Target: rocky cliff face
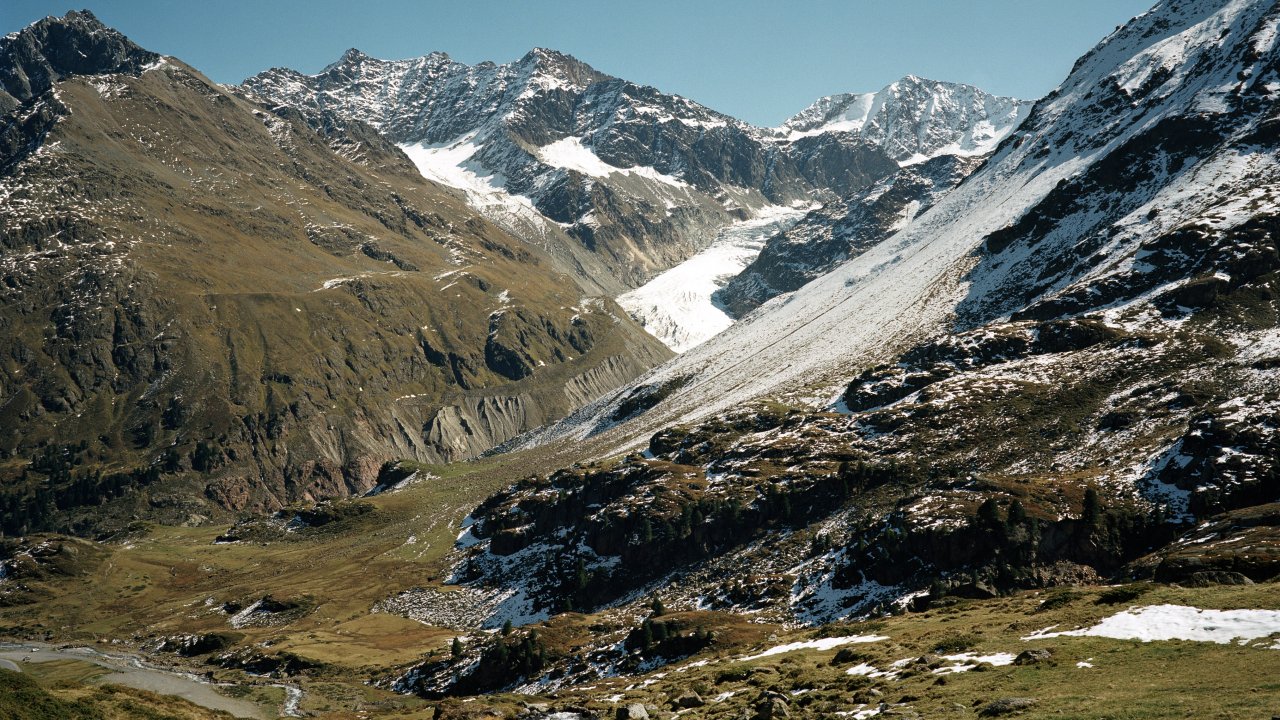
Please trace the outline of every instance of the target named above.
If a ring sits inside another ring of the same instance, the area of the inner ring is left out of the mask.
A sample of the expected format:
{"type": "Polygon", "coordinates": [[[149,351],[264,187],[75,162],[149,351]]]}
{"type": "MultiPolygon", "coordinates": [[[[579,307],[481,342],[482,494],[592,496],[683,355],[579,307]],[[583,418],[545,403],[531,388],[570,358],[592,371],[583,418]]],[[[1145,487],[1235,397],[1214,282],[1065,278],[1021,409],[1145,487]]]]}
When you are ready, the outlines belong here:
{"type": "Polygon", "coordinates": [[[0,381],[0,452],[5,457],[0,509],[6,533],[65,523],[83,529],[102,515],[140,513],[174,522],[368,490],[386,460],[410,457],[434,463],[464,459],[569,411],[670,355],[607,299],[590,297],[545,254],[495,227],[445,189],[424,180],[403,153],[370,128],[348,118],[317,133],[295,111],[269,108],[210,82],[181,62],[141,51],[85,13],[47,20],[1,41],[6,93],[19,103],[3,116],[7,152],[0,160],[0,326],[4,373],[0,381]]]}
{"type": "Polygon", "coordinates": [[[273,103],[291,106],[315,120],[334,113],[367,122],[407,149],[424,173],[465,189],[474,204],[502,223],[525,226],[525,232],[585,266],[602,266],[620,287],[631,287],[699,250],[719,228],[768,204],[788,204],[824,190],[855,191],[895,170],[895,164],[880,151],[853,137],[815,137],[792,143],[679,97],[605,75],[567,55],[538,48],[512,64],[467,66],[439,53],[404,61],[383,61],[352,51],[314,77],[276,68],[249,79],[243,87],[273,103]]]}
{"type": "Polygon", "coordinates": [[[917,164],[908,165],[864,191],[831,202],[811,212],[791,228],[768,239],[758,256],[741,272],[714,294],[715,300],[731,315],[740,318],[774,297],[797,289],[888,238],[933,205],[981,164],[982,157],[942,155],[917,164]]]}
{"type": "Polygon", "coordinates": [[[71,12],[62,18],[45,18],[22,31],[0,39],[0,112],[7,115],[20,105],[40,96],[50,90],[56,82],[71,76],[113,73],[139,74],[147,66],[159,60],[159,55],[141,48],[116,31],[101,25],[93,14],[87,11],[71,12]]]}

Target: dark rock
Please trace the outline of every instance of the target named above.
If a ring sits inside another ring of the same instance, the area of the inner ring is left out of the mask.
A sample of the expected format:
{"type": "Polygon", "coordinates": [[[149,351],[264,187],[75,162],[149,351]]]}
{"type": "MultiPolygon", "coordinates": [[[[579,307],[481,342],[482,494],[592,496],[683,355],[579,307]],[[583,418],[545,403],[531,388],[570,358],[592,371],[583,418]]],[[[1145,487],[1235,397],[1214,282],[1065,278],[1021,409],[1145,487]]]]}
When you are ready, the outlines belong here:
{"type": "Polygon", "coordinates": [[[982,581],[964,583],[959,585],[951,589],[949,594],[958,597],[970,599],[989,599],[997,597],[999,594],[996,589],[987,583],[982,581]]]}
{"type": "Polygon", "coordinates": [[[106,27],[90,11],[70,11],[62,18],[52,17],[45,18],[10,36],[0,39],[0,114],[8,113],[19,104],[38,96],[49,90],[55,82],[71,76],[116,73],[138,74],[146,65],[159,59],[159,55],[141,48],[113,29],[106,27]]]}
{"type": "Polygon", "coordinates": [[[790,717],[788,703],[784,696],[776,692],[766,691],[754,704],[753,720],[777,720],[790,717]]]}
{"type": "Polygon", "coordinates": [[[1216,585],[1251,585],[1255,582],[1242,573],[1231,571],[1210,570],[1191,573],[1182,584],[1192,587],[1206,587],[1216,585]]]}
{"type": "Polygon", "coordinates": [[[1050,649],[1029,649],[1023,651],[1016,656],[1014,660],[1014,665],[1024,666],[1025,665],[1034,665],[1046,662],[1052,659],[1054,652],[1050,649]]]}
{"type": "Polygon", "coordinates": [[[678,708],[685,709],[700,707],[706,704],[702,697],[696,692],[690,690],[682,693],[673,700],[673,705],[678,708]]]}

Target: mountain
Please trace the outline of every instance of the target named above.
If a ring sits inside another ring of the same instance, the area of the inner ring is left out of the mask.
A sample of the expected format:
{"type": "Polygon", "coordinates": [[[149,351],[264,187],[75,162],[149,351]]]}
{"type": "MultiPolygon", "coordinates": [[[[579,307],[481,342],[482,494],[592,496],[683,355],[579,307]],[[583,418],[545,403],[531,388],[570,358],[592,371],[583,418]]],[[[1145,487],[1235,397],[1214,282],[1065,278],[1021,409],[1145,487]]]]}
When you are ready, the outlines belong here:
{"type": "Polygon", "coordinates": [[[909,75],[874,93],[840,94],[824,97],[789,119],[777,130],[779,134],[793,140],[834,132],[847,132],[875,145],[902,164],[912,164],[941,154],[982,155],[994,150],[998,143],[1025,118],[1032,105],[1031,101],[993,95],[971,85],[935,81],[909,75]]]}
{"type": "Polygon", "coordinates": [[[357,120],[332,123],[316,133],[297,112],[265,107],[239,91],[212,83],[182,62],[143,50],[86,12],[73,12],[1,38],[0,275],[2,482],[0,520],[7,533],[52,526],[88,529],[101,518],[143,515],[172,522],[197,522],[230,510],[269,510],[289,503],[367,491],[376,484],[384,461],[408,457],[433,463],[464,459],[562,415],[670,355],[610,300],[580,287],[543,252],[488,222],[449,190],[424,179],[403,152],[357,120]]]}
{"type": "Polygon", "coordinates": [[[719,228],[751,217],[768,205],[808,204],[813,194],[854,192],[896,170],[896,164],[879,150],[848,134],[817,134],[785,140],[680,97],[606,75],[565,54],[536,48],[515,63],[466,65],[439,53],[409,60],[385,61],[351,50],[315,76],[277,68],[245,80],[244,88],[269,102],[297,109],[317,127],[336,115],[368,123],[406,151],[426,176],[462,189],[472,205],[503,226],[542,245],[616,296],[705,248],[719,228]]]}
{"type": "Polygon", "coordinates": [[[808,213],[790,228],[766,238],[758,255],[735,276],[714,292],[713,299],[731,317],[740,318],[771,298],[797,289],[894,234],[952,190],[982,163],[983,157],[943,154],[915,164],[908,165],[864,191],[832,201],[808,213]]]}
{"type": "Polygon", "coordinates": [[[739,318],[774,296],[795,290],[903,228],[912,218],[926,210],[973,172],[1007,134],[1013,131],[1031,110],[1031,101],[991,95],[973,86],[927,80],[909,75],[876,93],[825,96],[777,129],[783,137],[800,138],[844,132],[876,145],[900,163],[903,168],[866,189],[829,201],[792,227],[767,238],[758,256],[713,294],[716,302],[730,317],[739,318]]]}
{"type": "Polygon", "coordinates": [[[1269,2],[1169,2],[1129,22],[1102,41],[969,178],[894,233],[787,297],[773,299],[729,329],[525,443],[570,443],[576,456],[602,458],[529,479],[494,496],[474,510],[459,580],[526,599],[525,613],[632,603],[637,594],[659,591],[673,607],[727,609],[781,622],[824,622],[868,612],[1106,579],[1146,578],[1189,583],[1256,582],[1280,575],[1277,547],[1240,517],[1272,517],[1280,492],[1280,465],[1276,464],[1280,319],[1280,164],[1276,159],[1280,73],[1280,8],[1269,2]],[[1191,548],[1211,525],[1228,544],[1254,538],[1243,550],[1191,548]],[[515,573],[534,553],[556,557],[533,574],[515,573]]]}
{"type": "MultiPolygon", "coordinates": [[[[736,263],[785,217],[822,252],[776,247],[799,279],[844,252],[849,259],[617,390],[590,397],[668,354],[615,305],[568,278],[569,261],[484,219],[476,193],[432,184],[383,133],[350,115],[291,107],[210,83],[171,57],[101,75],[65,75],[3,117],[14,169],[0,173],[0,370],[4,532],[0,540],[0,629],[13,642],[0,660],[93,662],[114,676],[249,716],[564,720],[685,718],[1263,716],[1274,708],[1258,679],[1280,671],[1280,365],[1280,8],[1268,0],[1165,0],[1106,37],[986,156],[943,153],[858,189],[823,194],[820,210],[773,206],[719,229],[713,245],[653,280],[683,292],[658,309],[699,309],[711,284],[679,271],[736,263]],[[564,400],[579,411],[469,462],[448,462],[435,438],[463,441],[455,458],[519,429],[519,412],[564,400]],[[91,533],[91,513],[114,515],[95,540],[49,532],[15,535],[14,518],[91,533]],[[213,503],[243,508],[233,525],[195,527],[213,503]],[[374,468],[385,443],[417,458],[374,468]]],[[[38,685],[0,668],[0,704],[42,713],[208,717],[215,713],[81,675],[38,685]]],[[[129,55],[125,42],[83,17],[92,36],[129,55]]],[[[855,142],[837,130],[814,138],[855,142]]]]}

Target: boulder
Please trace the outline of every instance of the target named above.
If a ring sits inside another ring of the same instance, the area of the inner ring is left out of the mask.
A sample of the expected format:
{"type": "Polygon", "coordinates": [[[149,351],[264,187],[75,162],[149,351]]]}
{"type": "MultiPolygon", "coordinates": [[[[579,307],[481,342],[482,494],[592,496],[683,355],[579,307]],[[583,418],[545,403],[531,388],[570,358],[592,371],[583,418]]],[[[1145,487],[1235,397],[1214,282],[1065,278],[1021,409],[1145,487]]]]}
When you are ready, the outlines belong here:
{"type": "Polygon", "coordinates": [[[696,692],[690,690],[682,693],[673,700],[673,706],[682,709],[687,709],[701,707],[705,705],[704,699],[696,692]]]}
{"type": "Polygon", "coordinates": [[[1217,585],[1251,585],[1255,582],[1241,572],[1218,570],[1210,570],[1191,573],[1184,582],[1189,587],[1205,587],[1217,585]]]}
{"type": "Polygon", "coordinates": [[[650,720],[650,716],[643,704],[637,703],[632,703],[625,706],[618,707],[615,716],[616,720],[650,720]]]}
{"type": "Polygon", "coordinates": [[[782,718],[789,718],[789,707],[785,697],[775,692],[767,691],[755,702],[753,720],[778,720],[782,718]]]}
{"type": "Polygon", "coordinates": [[[1037,702],[1034,698],[1016,697],[999,699],[992,702],[983,707],[978,713],[979,717],[996,717],[1010,714],[1033,707],[1037,702]]]}
{"type": "Polygon", "coordinates": [[[1053,651],[1049,649],[1029,649],[1023,651],[1017,655],[1013,661],[1014,665],[1034,665],[1049,661],[1053,656],[1053,651]]]}

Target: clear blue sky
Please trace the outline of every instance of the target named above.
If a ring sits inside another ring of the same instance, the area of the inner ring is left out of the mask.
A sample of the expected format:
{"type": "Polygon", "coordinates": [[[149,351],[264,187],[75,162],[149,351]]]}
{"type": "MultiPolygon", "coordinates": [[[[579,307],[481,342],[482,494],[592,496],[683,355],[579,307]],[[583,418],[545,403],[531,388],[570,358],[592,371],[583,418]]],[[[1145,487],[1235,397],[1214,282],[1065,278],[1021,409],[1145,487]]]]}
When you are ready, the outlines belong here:
{"type": "Polygon", "coordinates": [[[315,73],[351,46],[381,58],[415,57],[439,49],[464,62],[515,60],[535,45],[565,51],[608,73],[691,98],[720,111],[760,125],[775,125],[824,94],[873,91],[906,74],[971,83],[996,93],[1036,99],[1056,86],[1077,58],[1118,25],[1147,9],[1155,0],[631,0],[196,0],[73,0],[75,7],[42,0],[0,0],[0,35],[45,16],[84,6],[146,48],[181,58],[218,82],[234,83],[274,65],[315,73]]]}

